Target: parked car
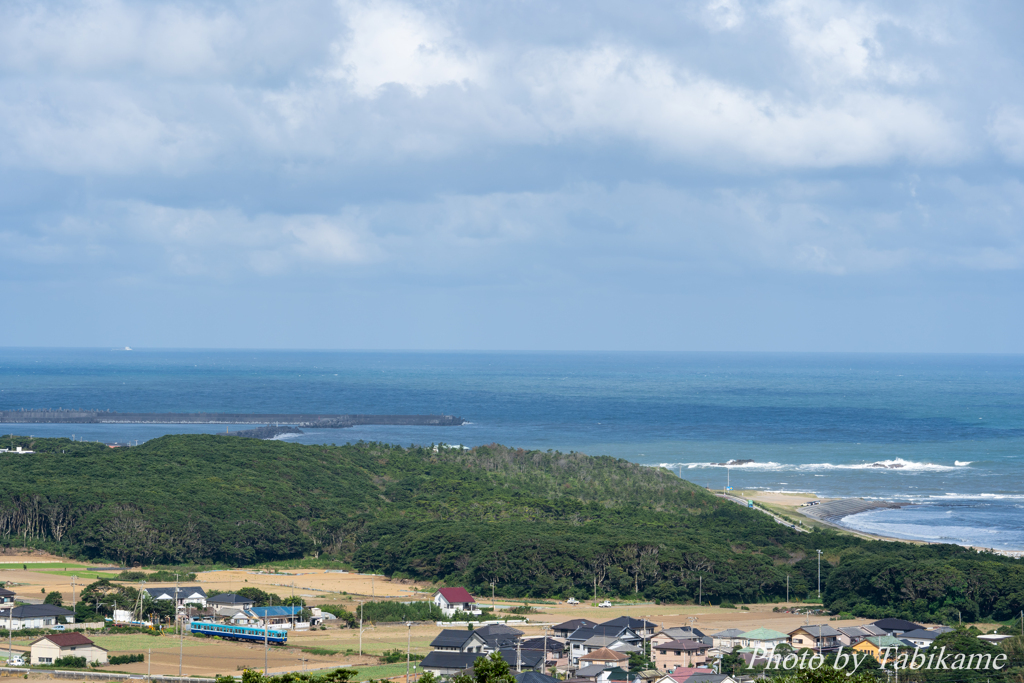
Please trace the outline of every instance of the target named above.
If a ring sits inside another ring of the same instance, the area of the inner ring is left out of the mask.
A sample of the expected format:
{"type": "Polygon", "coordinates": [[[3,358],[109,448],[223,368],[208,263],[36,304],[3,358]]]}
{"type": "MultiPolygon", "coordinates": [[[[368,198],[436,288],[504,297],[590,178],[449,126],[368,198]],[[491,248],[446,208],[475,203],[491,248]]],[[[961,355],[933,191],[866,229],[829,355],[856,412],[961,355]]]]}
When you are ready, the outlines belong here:
{"type": "Polygon", "coordinates": [[[607,607],[608,608],[612,607],[612,605],[611,601],[607,600],[606,600],[598,604],[599,607],[603,608],[607,607]]]}
{"type": "Polygon", "coordinates": [[[571,597],[567,599],[566,603],[570,605],[578,605],[579,601],[575,598],[571,597]]]}
{"type": "Polygon", "coordinates": [[[59,631],[63,631],[65,630],[65,626],[61,624],[56,624],[52,626],[51,625],[51,630],[59,631]]]}
{"type": "Polygon", "coordinates": [[[23,656],[20,654],[13,654],[9,660],[8,663],[9,666],[26,666],[23,656]]]}

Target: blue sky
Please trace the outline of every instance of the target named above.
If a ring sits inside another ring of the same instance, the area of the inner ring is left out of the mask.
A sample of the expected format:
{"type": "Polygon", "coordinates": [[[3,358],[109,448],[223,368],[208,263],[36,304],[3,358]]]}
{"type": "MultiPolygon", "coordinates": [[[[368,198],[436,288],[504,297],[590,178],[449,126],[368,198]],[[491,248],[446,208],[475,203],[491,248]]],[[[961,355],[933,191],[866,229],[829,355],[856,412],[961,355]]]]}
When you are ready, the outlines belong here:
{"type": "Polygon", "coordinates": [[[1024,11],[1019,3],[699,0],[694,2],[437,1],[7,2],[0,8],[0,285],[8,326],[3,345],[304,348],[1023,352],[1024,236],[1024,96],[1020,32],[1024,11]]]}

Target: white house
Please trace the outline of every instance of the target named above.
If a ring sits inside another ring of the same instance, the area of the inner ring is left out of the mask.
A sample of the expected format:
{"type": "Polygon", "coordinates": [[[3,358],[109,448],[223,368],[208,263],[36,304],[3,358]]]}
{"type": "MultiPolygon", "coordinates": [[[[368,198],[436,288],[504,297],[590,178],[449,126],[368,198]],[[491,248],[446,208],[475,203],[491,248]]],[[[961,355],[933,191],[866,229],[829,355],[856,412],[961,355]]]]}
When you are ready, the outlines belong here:
{"type": "Polygon", "coordinates": [[[475,605],[475,599],[463,588],[457,587],[455,588],[441,588],[433,595],[433,602],[441,609],[443,616],[450,617],[460,611],[478,615],[482,613],[475,605]]]}
{"type": "Polygon", "coordinates": [[[59,624],[74,623],[74,613],[69,610],[51,605],[41,604],[43,605],[25,605],[14,607],[0,608],[0,628],[16,630],[34,628],[48,628],[59,624]]]}
{"type": "Polygon", "coordinates": [[[78,632],[46,635],[33,642],[30,647],[32,664],[52,664],[58,659],[64,657],[84,657],[88,663],[97,662],[101,664],[108,663],[107,650],[96,645],[89,638],[78,632]]]}
{"type": "Polygon", "coordinates": [[[174,600],[177,607],[182,608],[187,604],[191,604],[198,605],[204,609],[207,605],[207,596],[204,590],[200,586],[186,587],[181,587],[169,586],[171,587],[151,588],[145,588],[153,600],[174,600]]]}

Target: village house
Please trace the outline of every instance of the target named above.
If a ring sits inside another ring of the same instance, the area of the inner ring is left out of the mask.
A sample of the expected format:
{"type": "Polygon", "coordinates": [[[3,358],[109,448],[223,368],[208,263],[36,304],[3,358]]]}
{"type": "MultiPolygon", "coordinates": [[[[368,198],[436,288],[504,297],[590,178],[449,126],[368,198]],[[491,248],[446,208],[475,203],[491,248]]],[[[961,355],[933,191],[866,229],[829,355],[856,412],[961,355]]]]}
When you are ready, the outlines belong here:
{"type": "Polygon", "coordinates": [[[465,588],[457,587],[451,588],[441,588],[433,595],[433,601],[441,610],[442,614],[446,617],[451,617],[457,612],[466,612],[471,614],[478,615],[482,613],[475,605],[476,601],[465,588]]]}
{"type": "Polygon", "coordinates": [[[481,636],[474,631],[470,631],[454,629],[443,629],[430,644],[431,648],[436,651],[448,652],[483,653],[487,648],[487,643],[481,636]]]}
{"type": "Polygon", "coordinates": [[[297,606],[267,606],[263,607],[253,607],[246,612],[255,617],[261,625],[266,624],[277,626],[280,628],[286,628],[298,622],[303,607],[297,606]]]}
{"type": "Polygon", "coordinates": [[[638,646],[642,642],[640,637],[630,629],[616,626],[607,626],[602,624],[594,627],[580,627],[567,637],[566,641],[569,648],[569,655],[571,666],[577,666],[581,657],[591,653],[594,649],[588,649],[586,643],[595,636],[602,636],[609,637],[621,642],[623,646],[613,647],[608,649],[622,649],[625,645],[638,646]]]}
{"type": "MultiPolygon", "coordinates": [[[[439,651],[435,650],[427,655],[419,664],[422,669],[440,676],[454,676],[473,666],[477,658],[488,655],[477,653],[439,651]]],[[[542,665],[543,654],[533,651],[519,651],[509,648],[497,652],[515,673],[518,669],[527,670],[539,670],[542,665]]]]}
{"type": "Polygon", "coordinates": [[[891,636],[900,636],[904,633],[912,631],[924,629],[923,626],[902,619],[892,618],[888,618],[875,621],[872,625],[882,630],[887,634],[891,636]]]}
{"type": "Polygon", "coordinates": [[[14,592],[0,586],[0,605],[9,605],[15,603],[15,592],[14,592]]]}
{"type": "Polygon", "coordinates": [[[619,617],[599,624],[604,627],[610,627],[624,629],[628,629],[643,639],[652,636],[658,629],[658,625],[652,622],[626,616],[619,617]]]}
{"type": "Polygon", "coordinates": [[[43,604],[39,605],[24,605],[18,606],[8,605],[0,609],[0,628],[15,630],[52,627],[59,624],[67,624],[74,623],[74,613],[69,610],[51,605],[43,604]]]}
{"type": "Polygon", "coordinates": [[[921,629],[904,633],[899,637],[903,640],[907,641],[920,648],[927,648],[933,643],[936,638],[944,633],[953,630],[948,627],[939,627],[934,629],[921,629]]]}
{"type": "Polygon", "coordinates": [[[732,628],[711,635],[713,647],[718,649],[723,652],[731,652],[733,648],[743,647],[741,638],[744,632],[740,629],[732,628]]]}
{"type": "Polygon", "coordinates": [[[223,593],[206,598],[206,605],[213,609],[218,617],[226,617],[230,618],[240,612],[251,609],[255,606],[255,600],[235,593],[223,593]]]}
{"type": "Polygon", "coordinates": [[[627,653],[640,652],[640,647],[613,636],[599,635],[594,635],[582,644],[583,653],[588,654],[602,648],[607,648],[615,651],[627,653]]]}
{"type": "Polygon", "coordinates": [[[884,635],[882,636],[871,636],[864,639],[852,646],[853,650],[859,652],[866,652],[872,655],[876,660],[881,661],[881,652],[887,648],[907,648],[907,644],[894,636],[884,635]]]}
{"type": "Polygon", "coordinates": [[[680,667],[670,673],[662,676],[655,681],[655,683],[736,683],[735,679],[727,675],[721,674],[716,674],[708,668],[680,667]]]}
{"type": "Polygon", "coordinates": [[[839,638],[840,632],[828,625],[806,625],[789,632],[790,643],[794,649],[801,649],[830,650],[840,646],[839,638]]]}
{"type": "Polygon", "coordinates": [[[538,638],[525,639],[521,641],[520,648],[524,651],[528,650],[539,652],[546,659],[542,670],[547,671],[553,666],[558,670],[567,670],[569,665],[568,658],[568,649],[565,644],[559,640],[549,637],[536,637],[538,638]]]}
{"type": "Polygon", "coordinates": [[[714,645],[713,639],[707,636],[699,630],[685,627],[672,627],[661,631],[651,637],[650,641],[652,648],[660,643],[664,643],[679,640],[691,640],[701,642],[710,647],[714,645]]]}
{"type": "Polygon", "coordinates": [[[758,648],[767,649],[783,643],[788,643],[789,637],[788,635],[772,629],[762,627],[741,634],[738,637],[741,648],[758,648]]]}
{"type": "Polygon", "coordinates": [[[837,639],[840,645],[849,647],[859,642],[865,638],[873,636],[886,635],[884,631],[870,624],[860,626],[847,626],[838,628],[839,635],[837,639]]]}
{"type": "Polygon", "coordinates": [[[593,628],[599,624],[586,619],[574,619],[556,625],[552,627],[552,635],[559,638],[566,638],[579,628],[593,628]]]}
{"type": "Polygon", "coordinates": [[[96,645],[89,638],[78,632],[46,635],[32,642],[30,646],[30,660],[32,664],[52,664],[57,660],[63,657],[84,657],[88,663],[94,663],[104,664],[108,662],[107,650],[96,645]]]}
{"type": "Polygon", "coordinates": [[[482,651],[487,653],[501,650],[507,648],[514,648],[524,632],[504,624],[488,624],[474,629],[474,633],[484,640],[486,647],[482,651]]]}
{"type": "Polygon", "coordinates": [[[605,667],[610,667],[625,663],[628,667],[629,656],[621,652],[617,652],[606,648],[602,648],[581,657],[580,658],[580,666],[582,667],[599,665],[605,667]]]}
{"type": "Polygon", "coordinates": [[[676,640],[652,645],[652,658],[657,668],[664,671],[672,671],[679,667],[686,668],[698,666],[706,663],[709,646],[700,641],[688,640],[676,640]]]}
{"type": "Polygon", "coordinates": [[[197,605],[205,609],[207,602],[207,596],[204,590],[200,586],[184,587],[172,587],[150,588],[146,588],[147,592],[153,600],[173,600],[178,609],[182,609],[188,604],[197,605]]]}

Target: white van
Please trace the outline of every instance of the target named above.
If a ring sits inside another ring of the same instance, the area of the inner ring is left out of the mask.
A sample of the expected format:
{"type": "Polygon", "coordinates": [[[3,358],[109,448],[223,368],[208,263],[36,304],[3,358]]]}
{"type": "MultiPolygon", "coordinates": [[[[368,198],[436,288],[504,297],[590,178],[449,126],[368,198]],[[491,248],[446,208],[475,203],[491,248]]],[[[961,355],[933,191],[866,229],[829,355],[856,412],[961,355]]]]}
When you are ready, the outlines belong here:
{"type": "Polygon", "coordinates": [[[13,654],[8,661],[8,666],[16,666],[20,667],[22,666],[26,666],[23,655],[21,654],[13,654]]]}

